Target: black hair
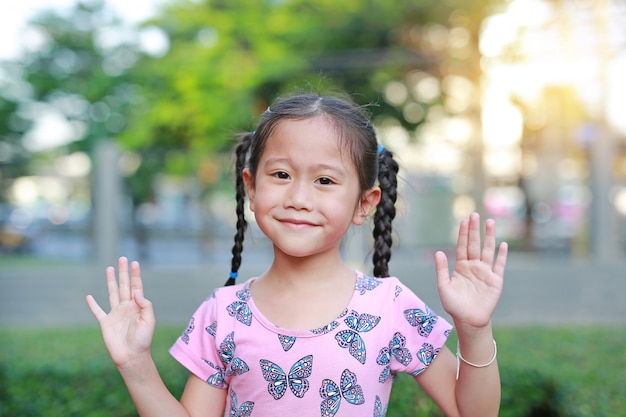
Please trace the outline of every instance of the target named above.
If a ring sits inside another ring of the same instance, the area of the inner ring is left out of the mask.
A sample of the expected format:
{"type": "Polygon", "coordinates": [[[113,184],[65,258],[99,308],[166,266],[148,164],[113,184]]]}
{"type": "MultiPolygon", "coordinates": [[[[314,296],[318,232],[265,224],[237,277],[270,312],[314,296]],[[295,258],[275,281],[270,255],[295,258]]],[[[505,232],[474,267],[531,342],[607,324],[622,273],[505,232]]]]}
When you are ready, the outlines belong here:
{"type": "Polygon", "coordinates": [[[262,114],[259,124],[254,132],[241,134],[235,150],[236,198],[236,208],[237,218],[230,277],[225,285],[233,285],[241,263],[244,235],[247,228],[247,222],[244,217],[245,191],[242,172],[247,165],[254,181],[259,162],[267,142],[276,126],[285,119],[300,120],[320,116],[324,117],[338,133],[341,149],[345,150],[355,166],[358,174],[361,194],[378,183],[381,190],[381,198],[374,215],[374,230],[373,276],[378,277],[390,276],[388,264],[391,257],[392,235],[392,222],[396,214],[395,205],[397,194],[397,180],[398,166],[391,151],[380,147],[374,130],[365,107],[357,105],[350,98],[335,96],[323,96],[313,93],[301,93],[294,95],[281,97],[262,114]]]}

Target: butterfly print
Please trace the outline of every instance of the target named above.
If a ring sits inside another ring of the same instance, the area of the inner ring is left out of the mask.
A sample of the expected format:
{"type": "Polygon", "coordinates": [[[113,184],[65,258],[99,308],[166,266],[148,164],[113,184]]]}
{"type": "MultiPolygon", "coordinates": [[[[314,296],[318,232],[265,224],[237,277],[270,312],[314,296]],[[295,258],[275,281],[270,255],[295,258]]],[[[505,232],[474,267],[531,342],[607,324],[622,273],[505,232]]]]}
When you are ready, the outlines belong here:
{"type": "Polygon", "coordinates": [[[229,315],[234,317],[240,322],[250,327],[252,320],[252,314],[247,303],[242,301],[236,301],[226,307],[229,315]]]}
{"type": "Polygon", "coordinates": [[[381,318],[378,316],[374,316],[366,313],[360,314],[354,310],[343,320],[351,329],[360,332],[367,332],[373,329],[377,325],[381,318]]]}
{"type": "Polygon", "coordinates": [[[425,311],[420,309],[408,309],[404,311],[404,315],[406,319],[411,326],[416,327],[419,335],[425,337],[427,337],[431,332],[439,317],[434,313],[426,306],[425,311]]]}
{"type": "MultiPolygon", "coordinates": [[[[313,334],[321,335],[329,333],[339,326],[339,322],[335,320],[330,323],[326,325],[319,328],[310,330],[313,334]]],[[[338,318],[342,318],[343,317],[348,313],[348,309],[344,309],[340,315],[339,314],[338,318]]]]}
{"type": "Polygon", "coordinates": [[[239,407],[236,394],[232,390],[230,393],[230,410],[229,417],[250,417],[252,413],[254,406],[254,402],[248,401],[244,402],[239,407]]]}
{"type": "Polygon", "coordinates": [[[366,360],[366,349],[365,344],[362,338],[356,331],[350,330],[343,330],[338,332],[335,336],[339,346],[343,348],[348,348],[349,354],[360,362],[360,363],[365,364],[366,360]]]}
{"type": "Polygon", "coordinates": [[[402,365],[407,366],[412,360],[412,356],[409,350],[405,347],[406,339],[401,333],[396,332],[390,341],[388,346],[381,349],[376,360],[377,364],[385,366],[379,378],[379,382],[384,383],[390,378],[390,366],[392,357],[399,361],[402,365]]]}
{"type": "Polygon", "coordinates": [[[375,397],[375,401],[373,417],[385,417],[387,410],[386,406],[383,410],[382,402],[379,396],[378,395],[375,397]]]}
{"type": "Polygon", "coordinates": [[[339,323],[336,321],[332,321],[332,322],[325,326],[316,329],[312,329],[311,332],[315,334],[320,335],[329,333],[339,326],[339,323]]]}
{"type": "Polygon", "coordinates": [[[294,344],[296,340],[296,337],[279,334],[278,338],[284,351],[289,351],[294,344]]]}
{"type": "Polygon", "coordinates": [[[406,339],[400,332],[396,332],[393,337],[389,343],[388,349],[391,355],[397,359],[402,365],[406,366],[412,361],[412,356],[410,352],[406,347],[406,339]]]}
{"type": "Polygon", "coordinates": [[[263,376],[268,383],[268,391],[276,401],[282,398],[287,390],[287,385],[295,397],[302,398],[309,389],[309,385],[308,377],[311,375],[313,363],[313,355],[308,355],[297,361],[291,368],[287,375],[280,366],[266,359],[261,359],[260,363],[263,376]]]}
{"type": "Polygon", "coordinates": [[[203,361],[216,371],[216,372],[207,378],[207,383],[218,388],[226,388],[227,386],[226,382],[224,377],[225,369],[214,364],[210,360],[203,359],[203,361]]]}
{"type": "Polygon", "coordinates": [[[349,404],[358,405],[363,404],[365,400],[361,386],[357,384],[355,374],[346,368],[342,373],[339,386],[333,381],[329,379],[324,379],[319,390],[320,395],[323,399],[320,406],[322,417],[333,417],[338,411],[340,407],[342,398],[346,400],[349,404]]]}
{"type": "Polygon", "coordinates": [[[216,336],[217,326],[217,321],[213,321],[211,325],[208,326],[204,329],[206,330],[208,334],[212,335],[214,337],[216,336]]]}
{"type": "Polygon", "coordinates": [[[249,288],[247,287],[246,287],[236,293],[236,296],[242,301],[248,301],[250,298],[251,297],[249,288]]]}
{"type": "Polygon", "coordinates": [[[421,348],[417,353],[418,359],[419,357],[420,362],[427,366],[432,362],[437,355],[441,349],[435,349],[432,345],[428,343],[424,343],[421,348]]]}
{"type": "Polygon", "coordinates": [[[367,291],[371,291],[381,284],[381,281],[374,277],[362,276],[357,279],[356,283],[355,288],[360,294],[360,295],[364,295],[367,291]]]}
{"type": "Polygon", "coordinates": [[[394,297],[394,302],[401,293],[403,291],[401,287],[400,286],[396,286],[395,288],[394,297]]]}
{"type": "Polygon", "coordinates": [[[387,382],[392,376],[391,374],[391,370],[390,365],[386,365],[380,373],[378,381],[383,384],[387,382]]]}
{"type": "Polygon", "coordinates": [[[186,328],[181,336],[181,340],[186,344],[189,344],[190,339],[190,335],[193,331],[195,327],[194,321],[195,322],[194,318],[192,317],[189,322],[187,328],[186,328]]]}
{"type": "Polygon", "coordinates": [[[234,356],[236,348],[234,340],[234,332],[230,332],[220,345],[219,355],[222,362],[225,366],[224,374],[227,376],[236,375],[240,375],[249,371],[249,368],[245,361],[239,358],[234,356]]]}
{"type": "Polygon", "coordinates": [[[348,348],[350,355],[357,359],[360,363],[365,364],[366,358],[366,349],[365,344],[359,332],[367,332],[371,330],[377,325],[380,320],[380,316],[374,316],[366,313],[360,314],[353,310],[344,320],[350,329],[337,332],[335,338],[341,348],[348,348]]]}
{"type": "Polygon", "coordinates": [[[411,373],[412,376],[414,377],[420,374],[427,369],[425,368],[427,367],[422,367],[411,373]]]}
{"type": "Polygon", "coordinates": [[[247,288],[239,291],[236,294],[240,301],[235,301],[227,306],[227,310],[230,316],[234,317],[240,322],[250,327],[252,320],[252,314],[247,302],[250,297],[250,293],[247,288]]]}
{"type": "Polygon", "coordinates": [[[224,374],[227,376],[237,375],[241,375],[249,371],[249,367],[245,361],[239,357],[235,357],[229,364],[226,369],[224,374]]]}
{"type": "Polygon", "coordinates": [[[234,341],[234,332],[230,332],[220,344],[220,348],[219,353],[221,359],[224,364],[229,364],[232,360],[234,356],[236,347],[234,341]]]}

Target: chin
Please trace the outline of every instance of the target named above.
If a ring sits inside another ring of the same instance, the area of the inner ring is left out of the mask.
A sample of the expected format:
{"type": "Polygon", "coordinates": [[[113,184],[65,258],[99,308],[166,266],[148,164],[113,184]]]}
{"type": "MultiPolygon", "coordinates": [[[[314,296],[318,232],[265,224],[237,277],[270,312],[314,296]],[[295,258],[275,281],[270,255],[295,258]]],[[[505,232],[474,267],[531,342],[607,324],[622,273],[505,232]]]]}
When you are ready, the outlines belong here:
{"type": "Polygon", "coordinates": [[[333,248],[308,248],[301,246],[299,246],[296,248],[293,247],[286,250],[285,249],[275,245],[275,250],[289,257],[296,258],[304,258],[321,255],[327,254],[333,250],[333,248]]]}

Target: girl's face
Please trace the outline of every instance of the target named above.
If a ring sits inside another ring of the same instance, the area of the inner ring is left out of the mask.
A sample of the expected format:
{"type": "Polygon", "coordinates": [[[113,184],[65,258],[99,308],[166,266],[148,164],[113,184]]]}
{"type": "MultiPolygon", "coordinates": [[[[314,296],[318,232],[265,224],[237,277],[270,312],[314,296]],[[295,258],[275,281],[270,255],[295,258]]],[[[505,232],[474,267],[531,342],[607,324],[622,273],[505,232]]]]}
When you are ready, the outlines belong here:
{"type": "Polygon", "coordinates": [[[361,194],[355,166],[348,156],[341,151],[336,131],[322,116],[301,120],[286,120],[279,123],[268,140],[264,151],[259,160],[256,177],[252,178],[250,171],[246,169],[243,174],[250,201],[250,206],[261,229],[277,249],[291,256],[304,257],[338,249],[341,240],[351,224],[362,224],[369,213],[376,205],[380,197],[380,190],[376,186],[361,194]]]}

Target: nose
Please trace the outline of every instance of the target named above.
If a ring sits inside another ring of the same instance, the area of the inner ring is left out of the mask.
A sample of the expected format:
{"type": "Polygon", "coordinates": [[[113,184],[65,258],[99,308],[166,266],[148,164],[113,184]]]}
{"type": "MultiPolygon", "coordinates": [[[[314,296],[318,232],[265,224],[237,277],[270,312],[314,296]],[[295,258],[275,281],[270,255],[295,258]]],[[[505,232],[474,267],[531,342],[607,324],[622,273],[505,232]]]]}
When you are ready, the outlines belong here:
{"type": "Polygon", "coordinates": [[[284,205],[288,208],[293,208],[297,210],[311,210],[313,206],[313,184],[310,184],[302,180],[295,180],[288,187],[288,189],[285,195],[284,205]]]}

